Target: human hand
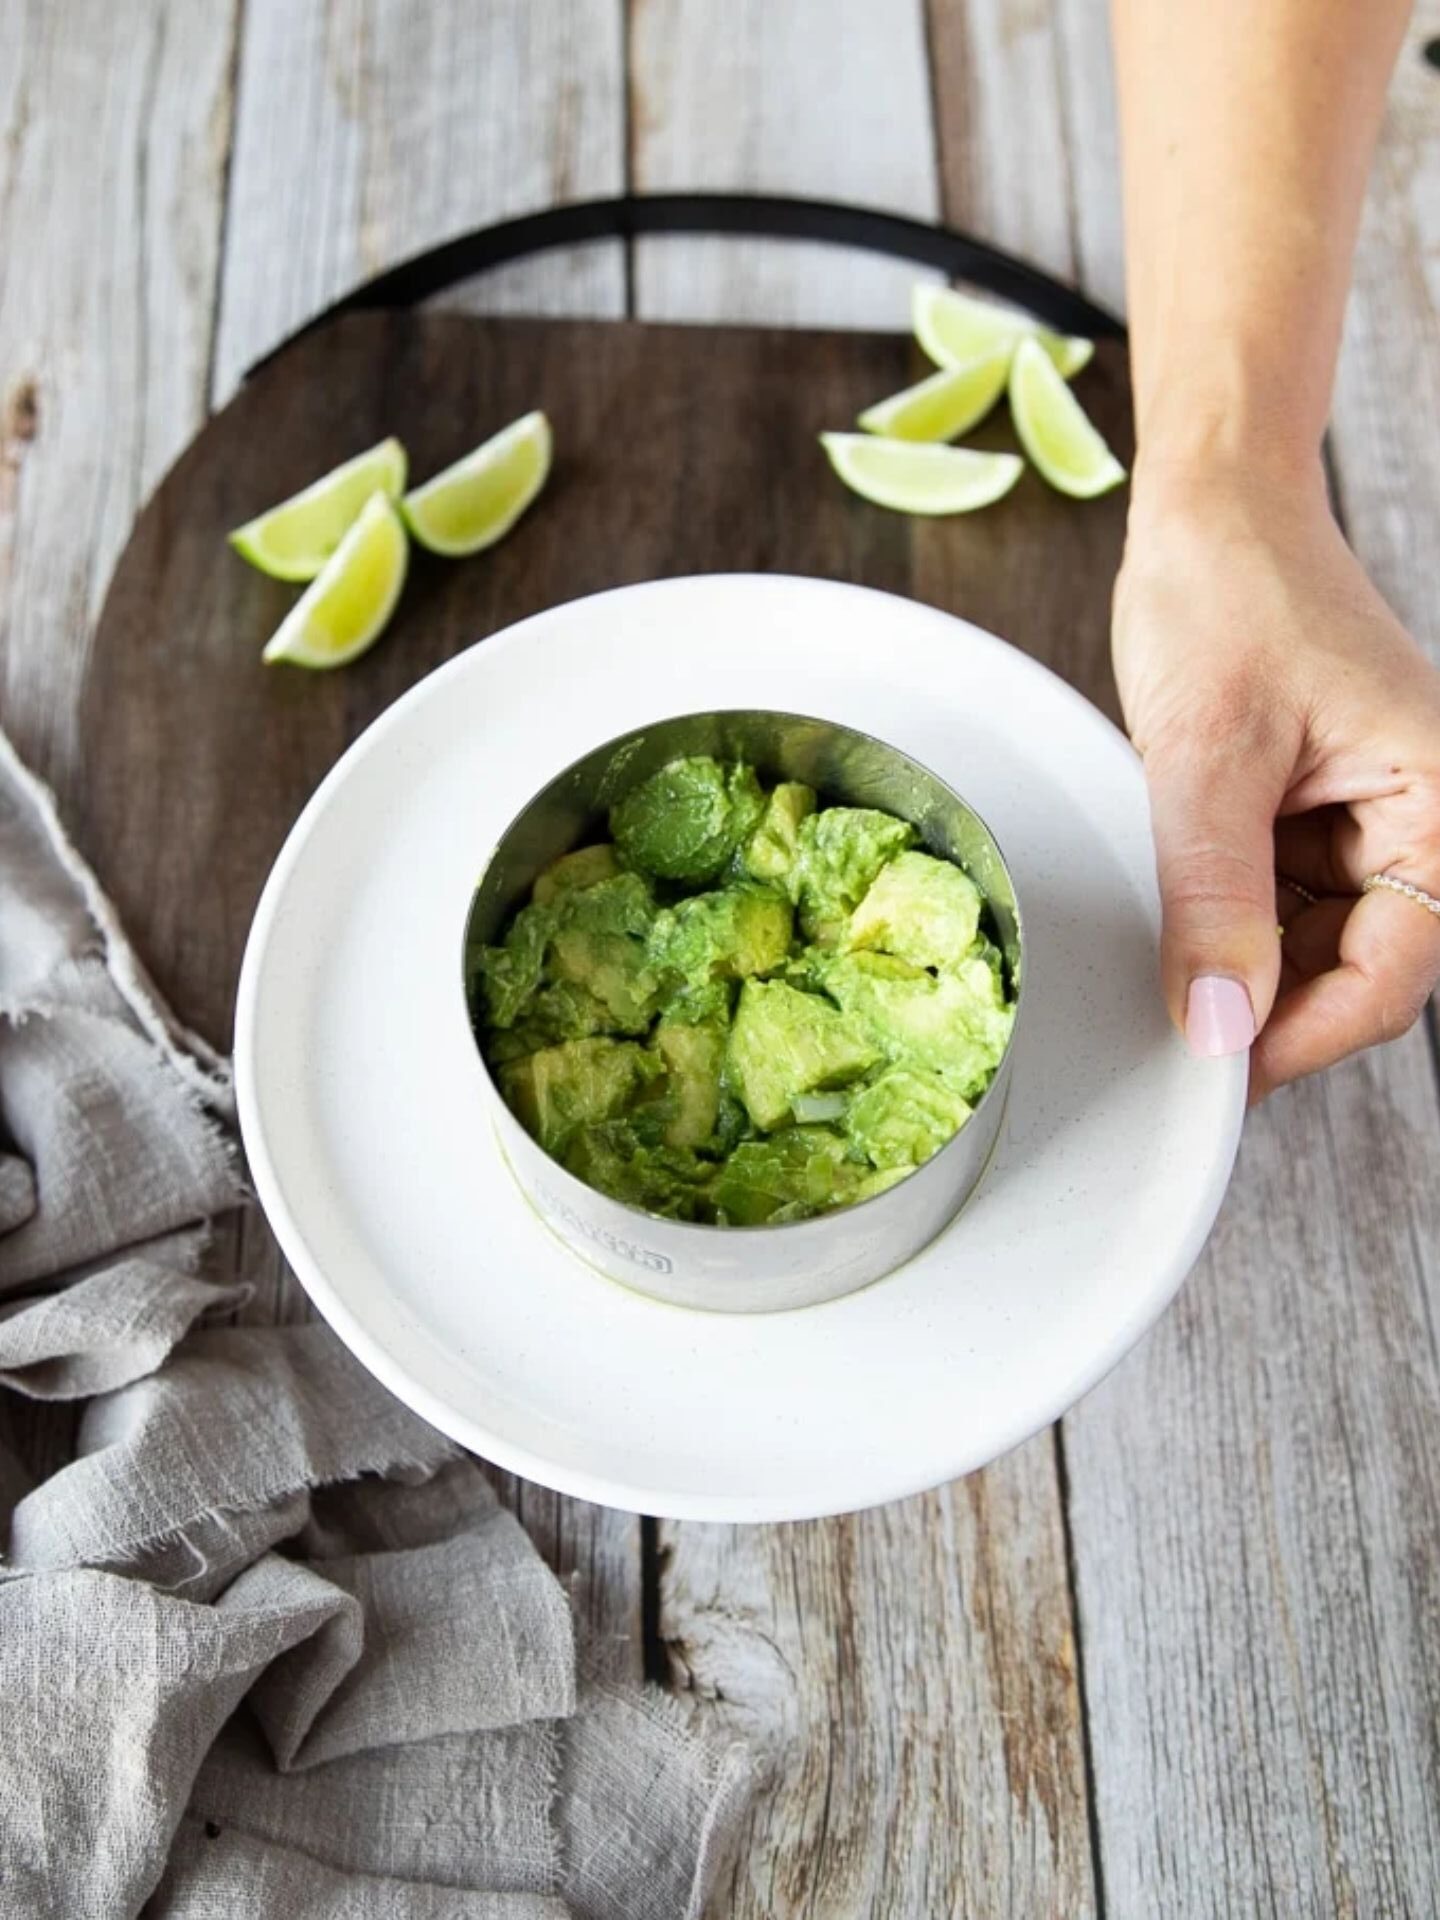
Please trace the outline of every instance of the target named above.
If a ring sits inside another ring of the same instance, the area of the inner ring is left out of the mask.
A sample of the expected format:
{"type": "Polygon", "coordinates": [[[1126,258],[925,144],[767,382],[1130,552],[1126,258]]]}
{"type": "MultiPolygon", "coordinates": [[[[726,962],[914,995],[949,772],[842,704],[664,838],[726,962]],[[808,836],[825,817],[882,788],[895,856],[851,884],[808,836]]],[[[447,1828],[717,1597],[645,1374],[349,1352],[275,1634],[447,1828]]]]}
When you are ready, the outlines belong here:
{"type": "Polygon", "coordinates": [[[1127,723],[1146,764],[1164,910],[1162,961],[1167,1004],[1196,1053],[1217,1055],[1252,1049],[1251,1098],[1402,1032],[1416,1020],[1440,974],[1440,917],[1391,890],[1359,891],[1367,877],[1384,873],[1440,896],[1440,678],[1368,581],[1332,519],[1318,470],[1302,479],[1230,472],[1145,474],[1138,473],[1114,609],[1114,661],[1127,723]],[[1283,883],[1294,879],[1313,901],[1283,883]]]}

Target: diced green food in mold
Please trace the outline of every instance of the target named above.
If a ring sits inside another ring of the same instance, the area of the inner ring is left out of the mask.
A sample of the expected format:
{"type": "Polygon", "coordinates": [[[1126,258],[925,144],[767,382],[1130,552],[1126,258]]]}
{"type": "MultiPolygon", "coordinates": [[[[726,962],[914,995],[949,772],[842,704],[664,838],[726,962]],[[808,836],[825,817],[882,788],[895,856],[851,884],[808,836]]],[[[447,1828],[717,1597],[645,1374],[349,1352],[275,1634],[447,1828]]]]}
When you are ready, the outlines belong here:
{"type": "Polygon", "coordinates": [[[765,809],[765,797],[752,768],[739,763],[727,767],[707,755],[671,761],[612,807],[609,821],[622,862],[652,878],[702,884],[719,877],[755,828],[765,809]]]}
{"type": "Polygon", "coordinates": [[[816,791],[801,782],[785,782],[776,786],[770,794],[760,823],[744,850],[743,863],[745,870],[755,879],[787,888],[798,855],[800,826],[815,811],[818,803],[816,791]]]}
{"type": "Polygon", "coordinates": [[[924,1163],[948,1141],[970,1116],[971,1106],[937,1074],[901,1067],[890,1069],[854,1093],[847,1105],[843,1128],[851,1148],[880,1170],[911,1169],[924,1163]]]}
{"type": "Polygon", "coordinates": [[[666,766],[611,811],[616,843],[584,846],[547,867],[499,944],[480,955],[474,986],[476,1021],[499,1086],[523,1125],[579,1179],[627,1204],[671,1219],[740,1225],[797,1221],[883,1192],[935,1153],[965,1120],[1002,1056],[1014,1017],[1005,962],[980,927],[982,896],[961,869],[918,850],[909,824],[869,808],[819,808],[813,789],[788,781],[766,795],[751,768],[699,756],[666,766]]]}
{"type": "Polygon", "coordinates": [[[826,988],[857,1029],[892,1063],[937,1073],[968,1102],[982,1093],[1004,1053],[1013,1021],[1013,1009],[1006,1005],[990,967],[982,957],[965,961],[956,970],[937,975],[887,954],[859,953],[835,957],[823,971],[826,988]]]}
{"type": "Polygon", "coordinates": [[[904,851],[882,867],[851,916],[846,943],[851,949],[878,949],[923,967],[942,970],[959,964],[976,940],[983,901],[978,888],[963,870],[949,862],[919,851],[904,851]]]}
{"type": "Polygon", "coordinates": [[[913,845],[917,834],[909,823],[874,809],[834,807],[811,814],[801,822],[798,834],[799,853],[791,874],[791,889],[799,905],[801,925],[807,938],[825,946],[841,944],[848,919],[889,859],[913,845]]]}
{"type": "Polygon", "coordinates": [[[533,887],[533,899],[539,905],[549,904],[562,894],[585,889],[616,876],[620,870],[614,844],[601,843],[572,851],[556,860],[539,875],[533,887]]]}
{"type": "Polygon", "coordinates": [[[755,1126],[767,1132],[789,1121],[795,1096],[844,1085],[856,1079],[881,1058],[881,1051],[857,1024],[820,996],[801,992],[783,982],[748,981],[743,988],[729,1039],[727,1071],[755,1126]]]}
{"type": "Polygon", "coordinates": [[[498,1076],[503,1095],[520,1120],[548,1152],[560,1150],[578,1129],[614,1118],[624,1112],[639,1092],[663,1073],[663,1065],[655,1055],[636,1042],[594,1036],[545,1049],[501,1067],[498,1076]]]}
{"type": "Polygon", "coordinates": [[[650,958],[657,971],[682,975],[688,984],[765,975],[783,967],[791,946],[793,915],[789,901],[770,888],[744,883],[693,896],[658,914],[650,940],[650,958]]]}

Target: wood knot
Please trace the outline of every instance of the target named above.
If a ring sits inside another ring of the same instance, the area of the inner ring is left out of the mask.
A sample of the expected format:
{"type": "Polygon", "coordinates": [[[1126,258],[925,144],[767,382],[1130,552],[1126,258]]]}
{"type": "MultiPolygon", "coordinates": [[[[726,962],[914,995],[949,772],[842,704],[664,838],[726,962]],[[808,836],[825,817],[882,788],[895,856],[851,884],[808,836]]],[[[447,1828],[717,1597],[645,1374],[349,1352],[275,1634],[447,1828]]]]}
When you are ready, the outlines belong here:
{"type": "Polygon", "coordinates": [[[23,377],[12,384],[5,397],[0,422],[0,442],[8,446],[22,446],[36,440],[40,422],[39,390],[37,381],[31,377],[23,377]]]}

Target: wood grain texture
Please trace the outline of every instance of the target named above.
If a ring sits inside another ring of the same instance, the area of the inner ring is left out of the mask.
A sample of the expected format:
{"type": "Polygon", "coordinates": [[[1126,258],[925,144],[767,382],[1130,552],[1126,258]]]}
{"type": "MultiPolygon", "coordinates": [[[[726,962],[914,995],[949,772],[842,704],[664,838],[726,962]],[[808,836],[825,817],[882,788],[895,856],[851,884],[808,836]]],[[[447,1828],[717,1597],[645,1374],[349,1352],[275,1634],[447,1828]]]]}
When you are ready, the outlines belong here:
{"type": "Polygon", "coordinates": [[[1440,0],[1420,0],[1398,64],[1363,220],[1334,406],[1332,437],[1348,531],[1356,550],[1393,606],[1440,664],[1440,444],[1440,350],[1440,71],[1424,60],[1424,45],[1440,35],[1440,0]]]}
{"type": "MultiPolygon", "coordinates": [[[[399,0],[334,0],[300,7],[285,0],[246,0],[213,393],[228,396],[248,364],[348,287],[453,234],[558,201],[619,192],[625,182],[622,0],[490,0],[481,8],[460,0],[418,8],[399,0]]],[[[616,1677],[638,1678],[642,1665],[640,1528],[634,1517],[608,1512],[496,1475],[503,1498],[521,1515],[554,1570],[570,1585],[597,1664],[616,1677]]],[[[597,247],[518,264],[446,295],[442,304],[472,310],[620,314],[625,310],[625,263],[619,247],[597,247]]],[[[247,1315],[260,1319],[308,1317],[312,1311],[261,1220],[249,1216],[238,1229],[244,1243],[224,1249],[257,1278],[247,1315]]],[[[504,422],[504,414],[458,414],[439,456],[411,415],[404,376],[376,402],[374,436],[399,431],[422,475],[504,422]]],[[[358,720],[305,720],[302,708],[290,714],[288,799],[294,805],[358,720]]],[[[256,483],[256,499],[270,499],[359,444],[316,439],[285,475],[280,462],[256,483]]],[[[233,940],[247,919],[260,868],[241,861],[246,881],[239,901],[216,899],[233,940]]],[[[223,974],[207,1015],[228,1025],[223,974]]],[[[330,371],[312,362],[316,396],[330,391],[330,371]]],[[[220,817],[206,813],[205,834],[225,836],[220,817]]],[[[274,815],[262,845],[278,843],[274,815]]],[[[536,403],[528,389],[514,411],[536,403]]]]}
{"type": "Polygon", "coordinates": [[[0,11],[0,705],[19,750],[70,799],[78,779],[73,709],[90,628],[112,567],[142,499],[203,417],[230,117],[231,4],[194,5],[188,0],[75,0],[61,9],[39,0],[10,0],[0,11]]]}
{"type": "Polygon", "coordinates": [[[1106,7],[1097,0],[928,0],[929,41],[933,65],[937,139],[945,217],[1077,284],[1116,313],[1124,310],[1118,146],[1106,7]]]}
{"type": "Polygon", "coordinates": [[[1211,1247],[1170,1314],[1136,1353],[1064,1423],[1106,1903],[1116,1915],[1428,1915],[1440,1877],[1440,1565],[1434,1548],[1440,1501],[1440,1370],[1434,1336],[1440,1268],[1440,1157],[1431,1066],[1420,1037],[1278,1097],[1248,1128],[1237,1180],[1211,1247]]]}
{"type": "Polygon", "coordinates": [[[1072,1637],[1051,1442],[1043,1436],[998,1466],[922,1498],[826,1522],[744,1529],[688,1525],[667,1535],[664,1620],[672,1677],[713,1720],[750,1738],[769,1758],[772,1787],[760,1800],[730,1877],[717,1888],[711,1912],[740,1920],[823,1915],[825,1920],[912,1920],[916,1916],[1086,1915],[1093,1912],[1072,1637]]]}
{"type": "MultiPolygon", "coordinates": [[[[638,191],[720,188],[765,190],[860,202],[933,219],[938,207],[922,0],[732,0],[721,10],[679,0],[630,0],[631,175],[638,191]]],[[[650,239],[635,247],[635,311],[648,318],[904,328],[916,268],[833,247],[710,239],[650,239]]]]}
{"type": "MultiPolygon", "coordinates": [[[[1176,1308],[1110,1382],[1063,1422],[1105,1910],[1127,1915],[1426,1913],[1436,1882],[1437,1710],[1433,1655],[1440,1591],[1432,1545],[1437,1526],[1435,1301],[1440,1157],[1434,1084],[1422,1037],[1283,1096],[1253,1120],[1223,1224],[1176,1308]]],[[[1079,273],[1087,289],[1118,305],[1123,266],[1105,21],[1083,0],[932,0],[947,215],[1079,273]]],[[[1414,58],[1400,74],[1367,221],[1336,420],[1341,487],[1356,542],[1405,610],[1436,633],[1425,587],[1440,474],[1422,395],[1437,399],[1433,299],[1422,266],[1435,249],[1435,77],[1414,58]]],[[[1104,619],[1093,620],[1052,663],[1113,711],[1104,619]]],[[[1122,506],[1113,504],[1112,561],[1118,561],[1122,506]]],[[[1057,581],[1071,577],[1073,558],[1052,554],[1057,581]]],[[[1081,389],[1103,426],[1106,402],[1081,389]]]]}
{"type": "MultiPolygon", "coordinates": [[[[960,1489],[873,1515],[793,1529],[661,1526],[660,1624],[678,1681],[694,1687],[703,1713],[739,1698],[745,1725],[775,1751],[773,1781],[741,1846],[741,1867],[713,1911],[746,1916],[1088,1912],[1091,1896],[1079,1709],[1071,1669],[1050,1652],[1070,1630],[1063,1557],[1030,1546],[1059,1534],[1059,1499],[1052,1449],[1044,1442],[960,1489]],[[994,1600],[987,1645],[999,1650],[1000,1669],[975,1670],[975,1617],[962,1635],[956,1616],[980,1605],[971,1583],[994,1600]],[[898,1652],[886,1687],[873,1686],[874,1650],[888,1641],[898,1652]],[[1026,1527],[985,1529],[979,1510],[1027,1514],[1026,1527]],[[1039,1819],[1025,1782],[1042,1774],[1054,1789],[1039,1819]],[[1009,1695],[1023,1695],[1033,1710],[1015,1714],[1009,1695]]],[[[675,0],[634,0],[631,9],[632,148],[636,185],[646,189],[740,185],[870,201],[934,218],[938,207],[922,8],[908,3],[736,5],[717,21],[675,0]]],[[[821,249],[663,240],[636,247],[636,311],[641,315],[904,327],[915,269],[821,249]]],[[[1034,594],[1034,514],[1071,551],[1063,513],[1037,483],[1017,501],[972,523],[909,529],[909,589],[1004,629],[1029,606],[1042,644],[1059,653],[1076,619],[1091,633],[1104,619],[1082,562],[1096,522],[1079,531],[1080,574],[1059,592],[1034,594]]],[[[847,424],[859,406],[891,389],[857,380],[824,424],[847,424]]],[[[926,371],[916,350],[900,344],[894,387],[926,371]]],[[[850,502],[852,519],[884,529],[888,517],[850,502]]],[[[795,479],[818,514],[822,500],[809,473],[795,479]]]]}
{"type": "MultiPolygon", "coordinates": [[[[350,287],[444,238],[558,201],[617,193],[625,181],[621,0],[486,0],[443,0],[419,8],[401,0],[335,0],[299,7],[290,0],[248,0],[245,13],[214,394],[226,398],[250,363],[350,287]]],[[[461,304],[542,312],[623,313],[625,265],[619,248],[601,246],[516,265],[459,297],[461,304]]]]}

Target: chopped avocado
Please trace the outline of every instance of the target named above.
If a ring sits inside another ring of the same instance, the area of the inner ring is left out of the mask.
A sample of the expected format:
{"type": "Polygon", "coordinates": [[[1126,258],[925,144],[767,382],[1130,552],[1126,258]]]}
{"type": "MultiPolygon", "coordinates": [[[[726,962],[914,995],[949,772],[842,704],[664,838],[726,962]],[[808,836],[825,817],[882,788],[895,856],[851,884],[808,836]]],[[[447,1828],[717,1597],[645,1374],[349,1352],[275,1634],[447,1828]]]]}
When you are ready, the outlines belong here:
{"type": "Polygon", "coordinates": [[[616,876],[620,870],[614,846],[608,842],[575,850],[555,861],[539,875],[534,884],[533,899],[537,905],[548,905],[562,894],[585,889],[616,876]]]}
{"type": "Polygon", "coordinates": [[[743,883],[688,898],[658,914],[649,944],[651,963],[662,972],[682,975],[688,983],[768,974],[783,966],[790,950],[793,914],[789,902],[770,888],[743,883]]]}
{"type": "Polygon", "coordinates": [[[568,1170],[588,1185],[624,1203],[659,1216],[686,1221],[714,1220],[707,1189],[716,1169],[689,1151],[647,1145],[628,1122],[620,1120],[583,1128],[572,1139],[562,1158],[568,1170]]]}
{"type": "Polygon", "coordinates": [[[727,1074],[756,1127],[770,1131],[789,1120],[794,1097],[820,1089],[842,1086],[859,1077],[881,1057],[881,1050],[858,1026],[820,996],[800,992],[784,982],[746,981],[729,1038],[727,1074]]]}
{"type": "Polygon", "coordinates": [[[864,952],[834,957],[824,970],[825,987],[857,1028],[893,1063],[938,1074],[967,1101],[982,1093],[1003,1055],[1014,1015],[983,955],[969,958],[954,969],[938,976],[892,956],[864,952]]]}
{"type": "Polygon", "coordinates": [[[500,1089],[517,1117],[548,1152],[560,1150],[578,1128],[611,1119],[622,1113],[639,1092],[663,1072],[661,1061],[638,1043],[594,1036],[538,1051],[524,1059],[499,1068],[500,1089]]]}
{"type": "Polygon", "coordinates": [[[512,1028],[500,1032],[490,1046],[493,1061],[513,1059],[565,1041],[606,1033],[613,1025],[610,1010],[585,989],[565,980],[540,989],[530,1000],[523,1019],[512,1028]]]}
{"type": "Polygon", "coordinates": [[[821,807],[812,788],[790,781],[765,794],[751,767],[700,756],[671,763],[617,803],[610,816],[616,843],[584,846],[547,866],[500,943],[473,956],[467,988],[486,1057],[504,1097],[530,1134],[582,1181],[632,1207],[677,1220],[714,1224],[788,1223],[865,1200],[902,1180],[952,1136],[991,1081],[1013,1025],[1014,980],[1000,952],[978,929],[982,897],[962,870],[917,849],[908,823],[868,808],[821,807]]]}
{"type": "Polygon", "coordinates": [[[982,898],[970,876],[952,863],[915,850],[899,853],[881,869],[851,917],[846,944],[853,949],[879,949],[925,968],[951,968],[966,956],[977,936],[982,898]]]}
{"type": "Polygon", "coordinates": [[[783,1209],[788,1219],[805,1218],[847,1201],[866,1170],[848,1160],[845,1140],[827,1127],[789,1127],[764,1140],[745,1141],[735,1148],[713,1183],[711,1198],[721,1222],[736,1225],[764,1224],[783,1209]]]}
{"type": "Polygon", "coordinates": [[[844,1124],[849,1145],[880,1170],[910,1169],[924,1163],[952,1137],[970,1116],[971,1106],[937,1074],[894,1067],[854,1093],[849,1101],[844,1124]]]}
{"type": "Polygon", "coordinates": [[[513,1027],[540,986],[547,946],[554,927],[554,916],[550,909],[532,904],[521,908],[512,922],[502,945],[486,948],[478,958],[478,975],[480,1008],[483,1023],[495,1028],[513,1027]]]}
{"type": "Polygon", "coordinates": [[[743,851],[742,864],[752,878],[775,885],[787,886],[798,855],[800,824],[817,809],[817,796],[813,789],[799,782],[786,782],[777,786],[771,793],[759,825],[743,851]]]}
{"type": "Polygon", "coordinates": [[[666,1021],[678,1024],[697,1024],[708,1021],[718,1021],[727,1026],[732,1014],[736,988],[732,980],[703,980],[697,981],[683,980],[673,986],[667,986],[661,1004],[661,1014],[666,1021]]]}
{"type": "Polygon", "coordinates": [[[623,798],[611,811],[610,824],[621,859],[630,867],[653,878],[696,884],[714,880],[728,866],[741,843],[752,834],[766,803],[752,768],[737,764],[726,768],[710,756],[696,756],[671,762],[623,798]]]}
{"type": "Polygon", "coordinates": [[[677,1024],[662,1021],[655,1034],[654,1045],[666,1070],[662,1093],[655,1105],[660,1110],[663,1144],[674,1148],[699,1149],[713,1138],[719,1113],[727,1034],[721,1023],[677,1024]]]}
{"type": "Polygon", "coordinates": [[[808,938],[824,946],[840,944],[846,922],[888,860],[912,845],[917,835],[909,823],[873,809],[830,808],[807,816],[799,827],[799,854],[791,874],[791,888],[799,905],[802,928],[808,938]]]}
{"type": "Polygon", "coordinates": [[[648,960],[648,943],[655,919],[655,907],[647,883],[638,874],[626,873],[564,896],[555,909],[559,923],[551,944],[551,964],[559,978],[584,989],[608,1009],[614,1031],[631,1035],[645,1032],[659,1005],[661,981],[648,960]]]}

